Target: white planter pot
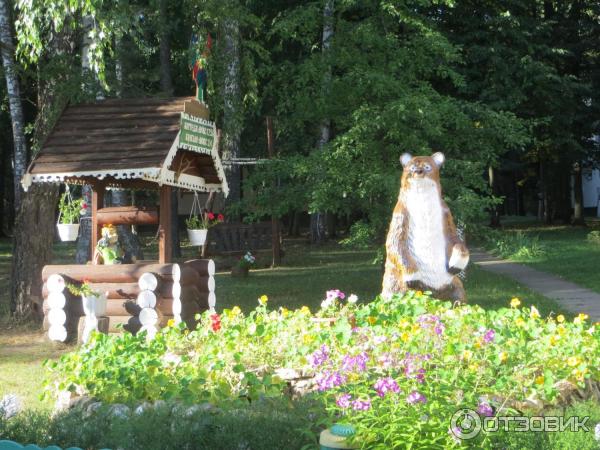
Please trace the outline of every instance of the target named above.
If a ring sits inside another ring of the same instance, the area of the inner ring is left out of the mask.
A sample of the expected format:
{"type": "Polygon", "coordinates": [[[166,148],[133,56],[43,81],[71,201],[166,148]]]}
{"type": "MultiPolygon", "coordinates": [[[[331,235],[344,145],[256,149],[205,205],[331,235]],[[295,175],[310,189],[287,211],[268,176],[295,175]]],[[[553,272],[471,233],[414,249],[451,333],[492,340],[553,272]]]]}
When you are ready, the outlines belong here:
{"type": "Polygon", "coordinates": [[[106,312],[107,300],[106,296],[103,294],[97,295],[86,296],[82,295],[82,303],[84,312],[86,316],[104,316],[106,312]]]}
{"type": "Polygon", "coordinates": [[[192,246],[201,246],[205,243],[208,230],[209,229],[202,229],[196,230],[188,229],[187,231],[189,240],[192,246]]]}
{"type": "Polygon", "coordinates": [[[79,230],[79,224],[57,224],[58,233],[61,241],[74,241],[77,239],[79,230]]]}

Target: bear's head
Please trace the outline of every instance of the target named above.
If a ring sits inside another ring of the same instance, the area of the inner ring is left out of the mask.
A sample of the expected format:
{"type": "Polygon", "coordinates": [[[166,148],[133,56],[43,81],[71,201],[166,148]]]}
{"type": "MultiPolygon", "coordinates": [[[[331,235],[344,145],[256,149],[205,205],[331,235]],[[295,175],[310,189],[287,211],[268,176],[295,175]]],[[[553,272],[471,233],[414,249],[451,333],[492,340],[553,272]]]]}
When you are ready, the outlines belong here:
{"type": "Polygon", "coordinates": [[[437,152],[430,156],[418,156],[414,157],[408,153],[404,153],[400,159],[403,166],[402,181],[402,188],[433,186],[434,184],[439,187],[440,179],[440,169],[445,159],[443,153],[437,152]]]}

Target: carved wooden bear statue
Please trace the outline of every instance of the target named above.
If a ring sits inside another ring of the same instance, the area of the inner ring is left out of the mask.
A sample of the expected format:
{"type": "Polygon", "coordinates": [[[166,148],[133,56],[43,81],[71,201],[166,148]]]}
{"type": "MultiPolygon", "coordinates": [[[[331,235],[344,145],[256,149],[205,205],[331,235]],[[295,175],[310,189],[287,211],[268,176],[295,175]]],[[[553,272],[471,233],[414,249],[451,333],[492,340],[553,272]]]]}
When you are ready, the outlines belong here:
{"type": "Polygon", "coordinates": [[[459,237],[450,211],[442,197],[439,172],[445,158],[443,154],[438,152],[429,157],[413,157],[407,153],[403,154],[400,159],[403,166],[400,191],[386,240],[386,249],[387,253],[382,291],[382,296],[389,298],[394,294],[404,292],[408,289],[430,290],[436,298],[463,302],[467,300],[461,280],[455,275],[466,267],[469,260],[469,253],[464,243],[459,237]]]}

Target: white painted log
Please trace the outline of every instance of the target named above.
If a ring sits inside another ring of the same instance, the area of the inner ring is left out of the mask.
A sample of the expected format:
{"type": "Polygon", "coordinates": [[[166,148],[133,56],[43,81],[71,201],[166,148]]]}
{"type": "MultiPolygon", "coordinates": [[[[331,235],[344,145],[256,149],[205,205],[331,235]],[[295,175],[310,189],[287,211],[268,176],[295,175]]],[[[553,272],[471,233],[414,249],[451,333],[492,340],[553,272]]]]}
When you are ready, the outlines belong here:
{"type": "Polygon", "coordinates": [[[140,322],[143,327],[154,326],[158,321],[158,315],[156,311],[152,308],[144,308],[140,311],[139,318],[140,322]]]}
{"type": "Polygon", "coordinates": [[[50,340],[55,341],[64,342],[67,338],[67,331],[65,327],[61,325],[51,325],[48,331],[48,336],[50,340]]]}
{"type": "Polygon", "coordinates": [[[181,269],[179,265],[180,264],[173,264],[172,271],[172,280],[174,283],[178,283],[180,281],[181,277],[181,269]]]}
{"type": "Polygon", "coordinates": [[[142,308],[154,308],[157,302],[157,298],[155,293],[149,290],[143,290],[138,294],[136,303],[142,308]]]}
{"type": "Polygon", "coordinates": [[[211,292],[211,293],[215,291],[216,284],[215,282],[215,278],[212,276],[211,275],[208,279],[208,284],[207,282],[209,292],[211,292]]]}
{"type": "Polygon", "coordinates": [[[178,281],[177,283],[173,283],[172,290],[172,298],[176,299],[181,297],[181,285],[178,281]]]}
{"type": "Polygon", "coordinates": [[[64,310],[60,308],[53,308],[48,311],[48,321],[51,326],[57,326],[55,325],[61,326],[65,324],[66,322],[66,314],[64,310]]]}
{"type": "Polygon", "coordinates": [[[63,292],[49,292],[47,298],[47,305],[48,309],[63,309],[66,304],[66,298],[63,292]]]}
{"type": "Polygon", "coordinates": [[[64,279],[61,275],[57,274],[54,274],[49,276],[47,282],[46,281],[48,291],[51,292],[63,292],[65,288],[65,284],[66,284],[64,279]]]}
{"type": "Polygon", "coordinates": [[[216,296],[214,292],[210,292],[208,296],[208,305],[210,310],[213,311],[216,305],[216,296]]]}
{"type": "Polygon", "coordinates": [[[146,331],[147,335],[147,340],[150,340],[154,338],[156,334],[157,330],[157,328],[156,327],[151,325],[151,326],[142,326],[138,332],[146,331]]]}
{"type": "MultiPolygon", "coordinates": [[[[146,272],[142,274],[139,279],[138,282],[140,289],[145,290],[155,291],[157,289],[159,281],[158,277],[155,274],[146,272]]],[[[180,273],[180,271],[177,272],[180,273]]]]}
{"type": "Polygon", "coordinates": [[[175,298],[174,300],[173,298],[172,311],[174,320],[176,324],[180,324],[182,320],[181,316],[182,308],[182,304],[180,298],[175,298]]]}

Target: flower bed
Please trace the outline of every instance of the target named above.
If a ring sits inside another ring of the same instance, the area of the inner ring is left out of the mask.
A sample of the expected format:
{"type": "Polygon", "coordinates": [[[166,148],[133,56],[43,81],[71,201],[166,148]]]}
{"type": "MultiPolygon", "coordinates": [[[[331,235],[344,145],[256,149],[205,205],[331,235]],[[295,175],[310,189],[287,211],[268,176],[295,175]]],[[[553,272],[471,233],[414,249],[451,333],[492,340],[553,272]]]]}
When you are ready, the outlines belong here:
{"type": "MultiPolygon", "coordinates": [[[[330,422],[342,420],[353,424],[357,430],[356,440],[366,448],[392,448],[400,443],[414,442],[415,448],[447,448],[456,444],[456,438],[450,429],[450,417],[460,408],[476,409],[480,415],[511,414],[517,409],[536,409],[559,402],[570,388],[584,388],[600,378],[600,325],[591,325],[583,314],[568,322],[563,316],[541,318],[535,306],[521,307],[519,299],[513,299],[510,308],[487,311],[477,306],[452,306],[415,291],[389,300],[379,299],[363,305],[345,300],[340,291],[330,291],[321,311],[314,315],[305,307],[295,311],[269,310],[266,296],[261,297],[258,308],[245,316],[237,306],[218,315],[206,313],[198,329],[191,331],[173,325],[162,330],[154,339],[147,342],[144,336],[110,336],[95,334],[88,346],[62,357],[58,363],[49,363],[53,376],[48,385],[53,391],[69,390],[94,396],[102,401],[133,403],[150,400],[171,399],[192,403],[208,401],[218,404],[231,404],[290,392],[283,369],[308,383],[307,391],[322,403],[321,414],[326,414],[330,422]],[[336,319],[323,321],[314,317],[336,319]]],[[[472,444],[482,448],[490,446],[495,436],[481,434],[472,444]]]]}

